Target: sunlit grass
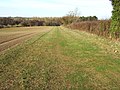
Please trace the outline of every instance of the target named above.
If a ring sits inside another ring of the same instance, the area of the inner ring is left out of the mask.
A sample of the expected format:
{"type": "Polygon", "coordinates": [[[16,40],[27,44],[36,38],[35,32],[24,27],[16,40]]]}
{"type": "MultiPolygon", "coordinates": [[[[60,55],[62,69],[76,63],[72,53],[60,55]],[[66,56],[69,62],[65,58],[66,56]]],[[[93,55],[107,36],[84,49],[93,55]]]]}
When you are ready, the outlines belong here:
{"type": "Polygon", "coordinates": [[[72,31],[64,28],[58,27],[54,27],[51,31],[46,33],[47,34],[43,33],[44,35],[40,34],[34,37],[26,42],[7,51],[0,55],[0,89],[19,90],[17,89],[24,90],[77,90],[110,90],[112,89],[119,90],[120,86],[120,56],[119,52],[115,53],[114,49],[120,50],[119,42],[115,43],[114,41],[110,41],[104,38],[84,32],[72,31]],[[112,50],[111,51],[111,45],[113,45],[112,50]]]}

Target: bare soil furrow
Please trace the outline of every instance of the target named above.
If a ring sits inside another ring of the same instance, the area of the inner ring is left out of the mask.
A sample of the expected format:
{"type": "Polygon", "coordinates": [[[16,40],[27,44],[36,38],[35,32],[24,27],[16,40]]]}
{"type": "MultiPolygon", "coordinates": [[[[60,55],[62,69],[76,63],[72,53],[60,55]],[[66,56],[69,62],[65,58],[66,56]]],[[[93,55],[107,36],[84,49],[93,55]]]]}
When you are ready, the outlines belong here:
{"type": "Polygon", "coordinates": [[[28,34],[18,38],[13,39],[9,41],[5,42],[1,44],[0,45],[0,52],[5,50],[11,47],[24,41],[28,39],[34,35],[36,34],[34,33],[30,33],[32,34],[28,34]]]}
{"type": "Polygon", "coordinates": [[[28,34],[23,34],[19,36],[14,37],[7,40],[5,40],[1,42],[0,41],[0,45],[5,43],[10,42],[16,39],[26,36],[33,34],[34,33],[30,33],[28,34]]]}

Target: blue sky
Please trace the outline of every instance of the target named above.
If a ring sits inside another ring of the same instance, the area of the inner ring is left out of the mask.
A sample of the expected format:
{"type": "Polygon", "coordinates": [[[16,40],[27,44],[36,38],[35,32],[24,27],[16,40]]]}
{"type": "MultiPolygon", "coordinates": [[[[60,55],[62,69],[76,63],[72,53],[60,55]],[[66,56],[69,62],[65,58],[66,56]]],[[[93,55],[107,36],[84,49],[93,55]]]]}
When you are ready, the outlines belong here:
{"type": "Polygon", "coordinates": [[[101,19],[109,18],[111,17],[111,13],[112,9],[111,2],[108,0],[0,0],[0,16],[14,16],[12,17],[16,16],[31,17],[60,17],[64,16],[70,11],[76,9],[74,8],[78,8],[79,12],[80,12],[80,16],[96,16],[101,19]]]}

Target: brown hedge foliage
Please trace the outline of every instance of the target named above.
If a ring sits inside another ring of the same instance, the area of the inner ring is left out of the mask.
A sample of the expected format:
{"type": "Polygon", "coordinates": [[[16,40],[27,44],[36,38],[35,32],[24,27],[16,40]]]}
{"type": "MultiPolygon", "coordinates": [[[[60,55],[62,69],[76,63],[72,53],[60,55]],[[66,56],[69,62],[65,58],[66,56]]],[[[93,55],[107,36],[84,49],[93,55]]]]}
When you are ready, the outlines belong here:
{"type": "Polygon", "coordinates": [[[76,29],[89,32],[95,34],[100,35],[98,36],[110,37],[110,27],[111,21],[109,20],[99,20],[97,21],[85,21],[73,23],[67,26],[68,27],[72,29],[76,29]]]}

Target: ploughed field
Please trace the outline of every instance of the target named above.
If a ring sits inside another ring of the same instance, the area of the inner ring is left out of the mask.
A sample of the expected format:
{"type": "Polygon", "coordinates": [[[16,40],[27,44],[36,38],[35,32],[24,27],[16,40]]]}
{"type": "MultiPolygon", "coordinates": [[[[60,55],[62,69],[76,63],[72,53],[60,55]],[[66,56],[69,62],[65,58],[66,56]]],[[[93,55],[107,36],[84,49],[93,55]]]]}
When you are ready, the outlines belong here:
{"type": "Polygon", "coordinates": [[[51,27],[47,28],[49,27],[24,27],[26,28],[23,27],[21,28],[14,28],[0,29],[0,52],[9,48],[17,44],[21,43],[21,42],[26,40],[35,35],[41,32],[45,32],[45,28],[46,30],[46,31],[51,29],[51,27]]]}
{"type": "Polygon", "coordinates": [[[31,27],[27,28],[12,28],[0,30],[0,86],[0,90],[119,90],[120,88],[120,42],[108,40],[103,37],[101,37],[81,31],[67,29],[63,27],[31,27]]]}

